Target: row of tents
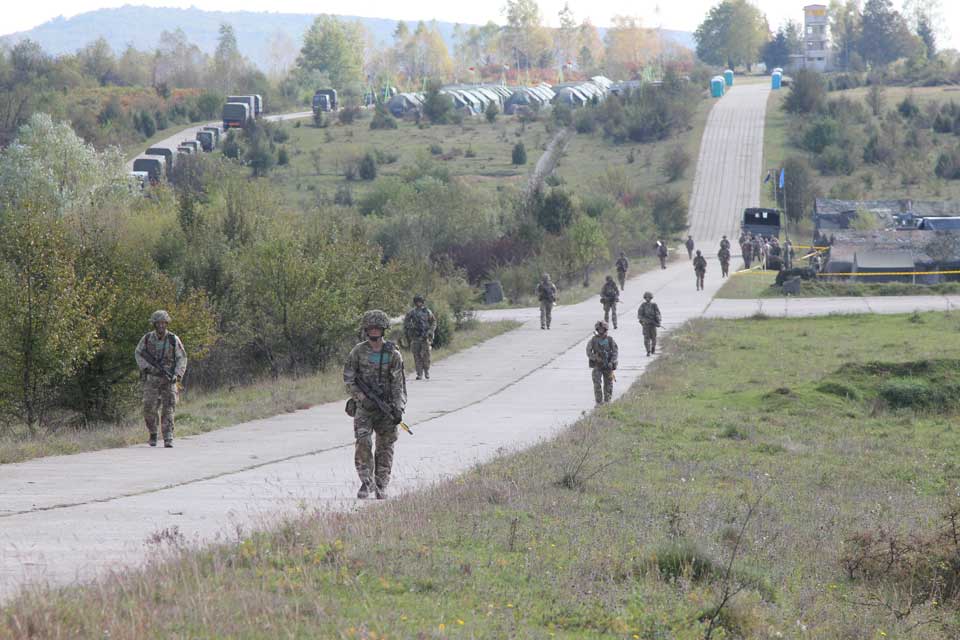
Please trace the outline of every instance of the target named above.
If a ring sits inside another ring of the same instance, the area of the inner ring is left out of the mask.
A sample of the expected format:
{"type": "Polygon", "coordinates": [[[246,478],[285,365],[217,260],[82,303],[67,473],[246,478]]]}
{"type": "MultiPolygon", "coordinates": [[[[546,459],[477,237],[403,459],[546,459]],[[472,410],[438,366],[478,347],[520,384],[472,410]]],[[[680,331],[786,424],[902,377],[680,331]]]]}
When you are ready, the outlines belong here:
{"type": "MultiPolygon", "coordinates": [[[[546,83],[522,87],[512,87],[494,84],[470,85],[451,85],[440,88],[440,94],[450,96],[456,108],[472,115],[481,115],[492,103],[500,111],[508,115],[529,110],[535,110],[557,102],[577,107],[601,101],[610,93],[614,83],[604,76],[596,76],[587,81],[553,86],[546,83]]],[[[405,92],[392,96],[385,106],[392,115],[399,118],[418,112],[423,106],[426,94],[414,92],[405,92]]]]}

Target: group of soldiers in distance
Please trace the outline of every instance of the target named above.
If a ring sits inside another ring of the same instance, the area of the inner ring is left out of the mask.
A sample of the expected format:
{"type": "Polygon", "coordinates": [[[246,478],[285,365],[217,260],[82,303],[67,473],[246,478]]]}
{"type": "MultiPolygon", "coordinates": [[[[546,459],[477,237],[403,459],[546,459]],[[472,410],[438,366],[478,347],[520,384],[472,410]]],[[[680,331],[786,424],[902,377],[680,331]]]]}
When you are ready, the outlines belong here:
{"type": "MultiPolygon", "coordinates": [[[[343,368],[343,379],[349,398],[345,411],[353,420],[355,442],[354,461],[361,485],[356,496],[361,499],[374,495],[379,499],[386,498],[393,462],[394,448],[407,400],[407,389],[402,355],[398,345],[386,338],[391,321],[385,312],[375,309],[364,312],[360,325],[362,341],[351,349],[343,368]]],[[[162,435],[165,448],[173,448],[175,410],[179,399],[180,385],[187,368],[187,356],[182,340],[169,330],[170,314],[159,309],[150,318],[153,329],[142,337],[135,350],[135,361],[141,374],[143,414],[148,433],[148,446],[157,447],[158,435],[162,435]]],[[[622,251],[616,263],[617,282],[608,275],[600,292],[605,317],[594,324],[595,333],[588,342],[586,349],[597,405],[610,402],[619,358],[618,344],[609,333],[609,323],[618,328],[617,306],[621,289],[625,290],[629,261],[622,251]]],[[[417,380],[430,380],[431,352],[438,321],[420,294],[413,298],[413,308],[404,316],[403,329],[413,355],[417,380]]],[[[661,325],[661,311],[648,290],[638,311],[647,356],[655,355],[657,346],[657,330],[661,325]]],[[[540,303],[541,330],[550,330],[553,310],[557,298],[557,286],[544,273],[535,290],[540,303]]],[[[693,239],[689,236],[685,244],[694,266],[698,291],[702,288],[707,262],[698,249],[694,257],[693,239]]],[[[728,273],[730,244],[724,235],[718,255],[724,277],[728,273]]],[[[656,246],[662,267],[666,268],[667,246],[661,240],[656,246]]]]}
{"type": "Polygon", "coordinates": [[[792,269],[795,251],[789,238],[781,245],[777,237],[770,235],[757,235],[744,231],[740,236],[739,240],[745,268],[750,269],[755,259],[765,270],[773,259],[785,269],[792,269]]]}

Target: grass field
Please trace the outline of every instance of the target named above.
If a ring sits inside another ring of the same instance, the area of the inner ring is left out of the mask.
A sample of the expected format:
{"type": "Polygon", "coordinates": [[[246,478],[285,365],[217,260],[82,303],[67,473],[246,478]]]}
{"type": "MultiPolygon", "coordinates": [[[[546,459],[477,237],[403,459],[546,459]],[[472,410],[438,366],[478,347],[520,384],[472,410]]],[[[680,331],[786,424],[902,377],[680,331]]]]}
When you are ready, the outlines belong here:
{"type": "MultiPolygon", "coordinates": [[[[341,369],[334,367],[322,373],[298,378],[282,378],[249,385],[196,394],[187,391],[181,398],[177,413],[176,437],[194,435],[249,421],[304,409],[344,397],[341,369]]],[[[67,429],[43,436],[29,437],[25,435],[0,437],[0,464],[17,462],[52,455],[62,455],[131,445],[146,442],[146,431],[138,412],[134,412],[123,422],[80,431],[67,429]]],[[[435,351],[433,357],[436,361],[518,327],[520,323],[509,321],[477,323],[468,329],[454,333],[451,344],[435,351]]],[[[413,363],[412,355],[404,351],[405,361],[413,363]]]]}
{"type": "Polygon", "coordinates": [[[950,313],[781,320],[697,321],[670,338],[665,355],[621,401],[590,415],[558,439],[496,461],[434,488],[346,515],[309,514],[202,552],[183,549],[173,535],[170,560],[108,578],[96,587],[27,595],[0,610],[0,637],[477,638],[946,638],[958,636],[957,543],[951,532],[958,518],[960,319],[950,313]]]}
{"type": "MultiPolygon", "coordinates": [[[[916,285],[909,283],[878,283],[831,280],[824,276],[816,281],[801,282],[801,291],[796,297],[851,297],[884,296],[947,295],[960,295],[960,282],[950,282],[934,285],[916,285]]],[[[776,272],[754,272],[731,276],[717,292],[716,298],[737,299],[777,298],[783,297],[779,287],[772,286],[775,280],[776,272]]]]}

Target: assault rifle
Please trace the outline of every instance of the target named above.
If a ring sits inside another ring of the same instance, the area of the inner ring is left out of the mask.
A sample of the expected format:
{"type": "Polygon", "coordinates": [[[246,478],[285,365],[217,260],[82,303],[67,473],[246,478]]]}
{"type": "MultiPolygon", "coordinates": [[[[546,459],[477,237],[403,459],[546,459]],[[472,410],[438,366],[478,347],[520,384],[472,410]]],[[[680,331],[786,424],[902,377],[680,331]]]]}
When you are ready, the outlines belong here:
{"type": "Polygon", "coordinates": [[[162,373],[167,378],[169,382],[176,382],[176,375],[170,370],[168,370],[147,351],[144,350],[139,352],[139,355],[150,365],[162,373]]]}
{"type": "Polygon", "coordinates": [[[367,398],[371,399],[377,406],[380,412],[392,419],[394,423],[409,434],[414,435],[409,426],[403,422],[402,413],[392,406],[387,403],[378,392],[377,392],[359,377],[355,377],[354,382],[367,398]]]}
{"type": "Polygon", "coordinates": [[[602,366],[601,369],[604,371],[610,371],[613,380],[616,380],[616,376],[615,371],[612,366],[612,349],[608,349],[604,351],[602,366]]]}

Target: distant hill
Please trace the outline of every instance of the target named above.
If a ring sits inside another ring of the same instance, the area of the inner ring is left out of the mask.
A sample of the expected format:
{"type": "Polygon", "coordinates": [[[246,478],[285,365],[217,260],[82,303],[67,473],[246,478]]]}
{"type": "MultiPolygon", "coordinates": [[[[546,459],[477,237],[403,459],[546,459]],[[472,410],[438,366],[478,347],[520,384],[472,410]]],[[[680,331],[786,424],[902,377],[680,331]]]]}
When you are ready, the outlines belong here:
{"type": "MultiPolygon", "coordinates": [[[[118,54],[131,42],[139,49],[151,49],[156,46],[161,32],[182,28],[189,39],[207,53],[212,53],[216,46],[219,25],[224,21],[233,24],[242,53],[262,69],[268,68],[268,41],[278,31],[286,32],[299,46],[303,35],[318,14],[292,14],[261,12],[221,12],[196,9],[161,8],[127,5],[120,8],[104,9],[83,13],[68,19],[59,17],[30,30],[0,37],[0,43],[10,44],[26,38],[36,41],[47,51],[56,54],[71,53],[102,36],[118,54]]],[[[377,43],[388,43],[398,21],[393,19],[337,16],[343,20],[359,20],[377,43]]],[[[664,35],[680,45],[694,49],[692,33],[664,30],[664,35]]],[[[437,27],[447,44],[451,46],[454,23],[436,22],[437,27]]],[[[416,21],[407,21],[410,27],[415,28],[416,21]]]]}

